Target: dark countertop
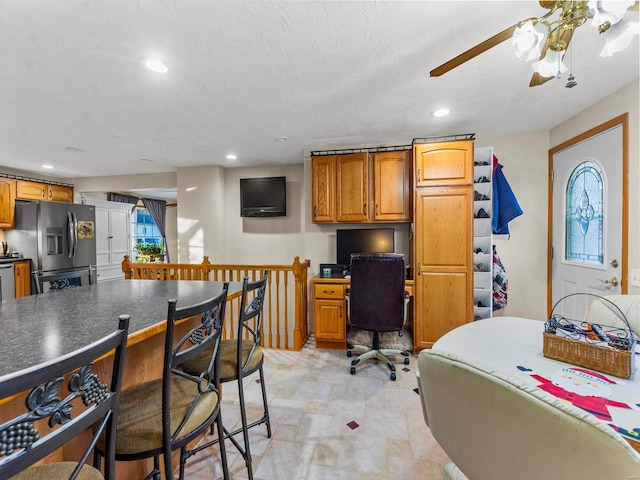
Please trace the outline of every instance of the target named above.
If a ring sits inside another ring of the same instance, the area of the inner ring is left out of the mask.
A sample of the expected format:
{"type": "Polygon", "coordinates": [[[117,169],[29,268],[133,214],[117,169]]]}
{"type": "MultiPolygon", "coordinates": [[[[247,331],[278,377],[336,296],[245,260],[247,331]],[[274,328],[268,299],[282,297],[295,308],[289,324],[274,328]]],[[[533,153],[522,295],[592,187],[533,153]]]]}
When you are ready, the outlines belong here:
{"type": "Polygon", "coordinates": [[[18,261],[27,261],[31,260],[29,258],[13,257],[4,257],[0,256],[0,264],[7,263],[14,263],[18,261]]]}
{"type": "MultiPolygon", "coordinates": [[[[131,314],[129,336],[165,321],[169,299],[176,298],[178,307],[194,304],[219,295],[222,290],[223,282],[205,281],[178,281],[126,280],[122,279],[86,286],[3,301],[0,304],[0,377],[51,360],[97,340],[115,330],[118,324],[118,315],[131,314]]],[[[243,284],[233,281],[229,287],[229,294],[240,291],[243,284]]]]}

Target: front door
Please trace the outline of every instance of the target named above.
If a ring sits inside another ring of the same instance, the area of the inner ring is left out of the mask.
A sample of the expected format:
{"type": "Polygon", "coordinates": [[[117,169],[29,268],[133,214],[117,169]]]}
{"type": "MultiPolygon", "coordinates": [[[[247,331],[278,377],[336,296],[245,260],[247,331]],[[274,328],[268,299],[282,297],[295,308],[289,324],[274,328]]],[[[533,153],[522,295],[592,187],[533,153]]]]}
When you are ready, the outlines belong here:
{"type": "Polygon", "coordinates": [[[575,320],[581,320],[595,294],[600,296],[625,293],[627,285],[626,249],[627,197],[625,177],[627,173],[625,135],[626,127],[626,114],[593,129],[551,150],[550,155],[553,182],[552,187],[551,231],[552,245],[550,299],[549,310],[558,303],[553,312],[575,320]],[[575,295],[558,302],[564,297],[577,293],[591,295],[575,295]]]}

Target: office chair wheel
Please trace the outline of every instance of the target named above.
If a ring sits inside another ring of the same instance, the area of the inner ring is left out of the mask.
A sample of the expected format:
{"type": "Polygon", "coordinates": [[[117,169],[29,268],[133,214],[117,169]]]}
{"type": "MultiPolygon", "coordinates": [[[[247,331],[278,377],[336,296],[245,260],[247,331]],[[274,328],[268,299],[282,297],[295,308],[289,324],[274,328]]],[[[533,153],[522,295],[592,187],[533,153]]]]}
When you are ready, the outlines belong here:
{"type": "Polygon", "coordinates": [[[346,353],[347,357],[352,357],[353,354],[351,349],[348,349],[346,353]]]}
{"type": "Polygon", "coordinates": [[[350,367],[350,374],[355,375],[356,371],[355,367],[351,366],[353,367],[350,367]]]}
{"type": "Polygon", "coordinates": [[[404,365],[409,365],[410,361],[408,357],[405,357],[404,360],[404,365]]]}
{"type": "Polygon", "coordinates": [[[391,381],[395,381],[396,379],[396,373],[394,372],[393,371],[390,375],[390,377],[391,381]]]}

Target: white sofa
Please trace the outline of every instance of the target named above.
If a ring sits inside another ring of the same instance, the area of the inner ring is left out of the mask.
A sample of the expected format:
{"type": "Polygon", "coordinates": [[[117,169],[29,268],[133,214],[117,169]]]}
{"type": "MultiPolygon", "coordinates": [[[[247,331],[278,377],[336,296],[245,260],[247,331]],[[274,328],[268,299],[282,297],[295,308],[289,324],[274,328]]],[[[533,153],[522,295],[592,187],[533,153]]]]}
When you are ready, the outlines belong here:
{"type": "Polygon", "coordinates": [[[462,480],[618,479],[623,480],[640,479],[640,455],[614,430],[588,413],[553,397],[532,385],[520,384],[513,378],[454,354],[436,350],[423,350],[419,355],[419,389],[425,420],[435,438],[450,458],[443,467],[443,479],[462,480]]]}

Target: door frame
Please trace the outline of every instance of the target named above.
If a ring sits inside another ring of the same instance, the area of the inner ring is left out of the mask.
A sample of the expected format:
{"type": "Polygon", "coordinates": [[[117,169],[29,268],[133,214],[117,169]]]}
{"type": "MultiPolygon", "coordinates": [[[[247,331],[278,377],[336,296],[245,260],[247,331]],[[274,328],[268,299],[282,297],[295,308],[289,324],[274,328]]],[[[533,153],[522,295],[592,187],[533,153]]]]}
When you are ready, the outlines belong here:
{"type": "Polygon", "coordinates": [[[617,126],[622,126],[622,192],[621,261],[621,276],[620,285],[622,294],[626,294],[628,290],[628,213],[629,209],[628,186],[628,160],[629,156],[628,141],[629,137],[628,128],[628,112],[616,117],[578,135],[550,149],[548,155],[548,215],[547,264],[547,317],[551,315],[552,305],[552,265],[553,223],[553,159],[555,153],[564,150],[592,137],[617,126]]]}

